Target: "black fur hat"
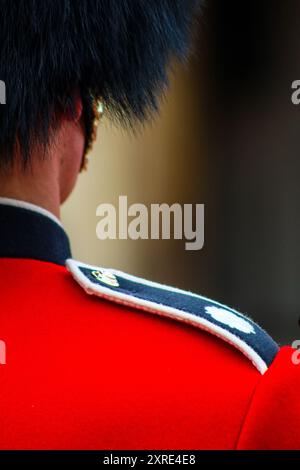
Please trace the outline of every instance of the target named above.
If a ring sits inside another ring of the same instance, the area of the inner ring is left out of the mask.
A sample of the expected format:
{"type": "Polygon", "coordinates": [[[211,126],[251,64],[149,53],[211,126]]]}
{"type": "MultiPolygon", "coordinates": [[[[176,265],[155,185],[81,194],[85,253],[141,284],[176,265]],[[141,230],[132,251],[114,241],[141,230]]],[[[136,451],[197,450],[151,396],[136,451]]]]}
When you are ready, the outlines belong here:
{"type": "Polygon", "coordinates": [[[50,132],[54,127],[60,112],[72,111],[74,91],[79,89],[84,105],[87,141],[90,137],[92,118],[91,96],[102,99],[109,114],[120,122],[131,124],[137,120],[142,121],[157,108],[157,97],[167,83],[166,68],[172,55],[183,59],[187,54],[191,23],[200,0],[0,0],[0,79],[6,83],[6,104],[0,104],[0,160],[2,164],[11,163],[15,144],[19,143],[25,164],[29,159],[31,147],[37,143],[47,145],[50,132]]]}

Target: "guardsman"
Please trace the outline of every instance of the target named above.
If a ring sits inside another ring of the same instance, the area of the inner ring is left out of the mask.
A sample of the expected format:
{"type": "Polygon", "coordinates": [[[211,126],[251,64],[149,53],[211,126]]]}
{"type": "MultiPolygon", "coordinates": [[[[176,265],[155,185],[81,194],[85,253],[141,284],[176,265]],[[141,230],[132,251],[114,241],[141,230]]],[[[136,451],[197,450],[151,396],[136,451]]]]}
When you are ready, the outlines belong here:
{"type": "Polygon", "coordinates": [[[100,100],[112,118],[131,125],[152,113],[157,107],[157,98],[167,82],[166,69],[171,56],[186,57],[191,23],[199,3],[195,0],[71,0],[3,0],[1,4],[0,27],[0,79],[6,86],[6,101],[0,107],[0,274],[1,301],[0,322],[0,449],[277,449],[300,448],[300,403],[298,397],[300,370],[293,358],[295,353],[290,347],[281,348],[252,320],[232,309],[198,295],[151,282],[111,269],[89,265],[72,259],[68,238],[59,221],[59,207],[72,191],[79,171],[86,166],[86,155],[96,134],[97,122],[101,115],[100,100]]]}

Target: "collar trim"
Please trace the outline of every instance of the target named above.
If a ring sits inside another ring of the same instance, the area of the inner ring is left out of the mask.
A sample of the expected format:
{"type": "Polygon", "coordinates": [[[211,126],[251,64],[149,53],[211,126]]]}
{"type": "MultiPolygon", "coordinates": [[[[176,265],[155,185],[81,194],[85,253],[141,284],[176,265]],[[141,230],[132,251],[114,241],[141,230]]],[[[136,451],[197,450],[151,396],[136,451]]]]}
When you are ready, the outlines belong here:
{"type": "Polygon", "coordinates": [[[44,216],[50,219],[60,226],[61,227],[63,226],[62,225],[59,219],[53,214],[49,211],[39,206],[29,202],[5,197],[0,197],[0,205],[4,205],[23,209],[29,210],[44,216]]]}
{"type": "Polygon", "coordinates": [[[31,259],[50,262],[64,266],[66,261],[71,255],[69,240],[59,220],[52,214],[48,211],[33,204],[23,201],[16,200],[8,198],[0,198],[0,224],[1,228],[0,245],[0,258],[10,258],[31,259]]]}

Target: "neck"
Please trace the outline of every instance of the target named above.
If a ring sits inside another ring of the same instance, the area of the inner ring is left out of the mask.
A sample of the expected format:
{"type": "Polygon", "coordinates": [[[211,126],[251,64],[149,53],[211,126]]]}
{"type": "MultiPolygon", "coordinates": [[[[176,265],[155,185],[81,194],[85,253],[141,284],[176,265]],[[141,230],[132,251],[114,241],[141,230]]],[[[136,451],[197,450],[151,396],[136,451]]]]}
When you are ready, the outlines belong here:
{"type": "Polygon", "coordinates": [[[3,187],[1,183],[0,197],[13,199],[22,201],[30,203],[45,209],[54,215],[55,217],[60,218],[60,204],[59,199],[54,192],[52,193],[47,193],[47,184],[39,191],[32,191],[32,189],[26,187],[24,188],[16,186],[3,187]]]}
{"type": "Polygon", "coordinates": [[[21,171],[13,169],[0,175],[0,197],[8,198],[22,201],[30,203],[45,209],[54,215],[55,217],[60,218],[60,201],[59,178],[57,177],[57,173],[50,160],[45,161],[41,161],[37,167],[28,169],[21,171]]]}
{"type": "Polygon", "coordinates": [[[13,166],[8,170],[0,169],[0,197],[15,199],[30,203],[45,209],[58,218],[60,217],[60,204],[65,201],[74,188],[81,165],[82,157],[85,146],[85,138],[78,120],[78,122],[68,118],[63,120],[55,135],[48,147],[46,152],[36,147],[32,150],[31,155],[30,162],[26,168],[22,164],[23,160],[21,155],[17,150],[13,160],[13,166]]]}

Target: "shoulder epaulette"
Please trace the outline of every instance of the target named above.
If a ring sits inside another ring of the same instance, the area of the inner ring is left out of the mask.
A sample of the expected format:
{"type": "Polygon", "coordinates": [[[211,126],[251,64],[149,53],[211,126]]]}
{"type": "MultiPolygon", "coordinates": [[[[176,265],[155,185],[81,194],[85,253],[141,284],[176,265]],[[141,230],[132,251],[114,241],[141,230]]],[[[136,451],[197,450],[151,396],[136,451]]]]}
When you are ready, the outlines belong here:
{"type": "Polygon", "coordinates": [[[220,338],[238,349],[251,361],[261,374],[265,373],[278,351],[278,346],[270,336],[252,320],[233,309],[199,295],[190,292],[149,281],[115,270],[96,267],[69,259],[66,263],[67,268],[75,279],[88,294],[95,295],[110,301],[148,312],[191,324],[220,338]]]}

